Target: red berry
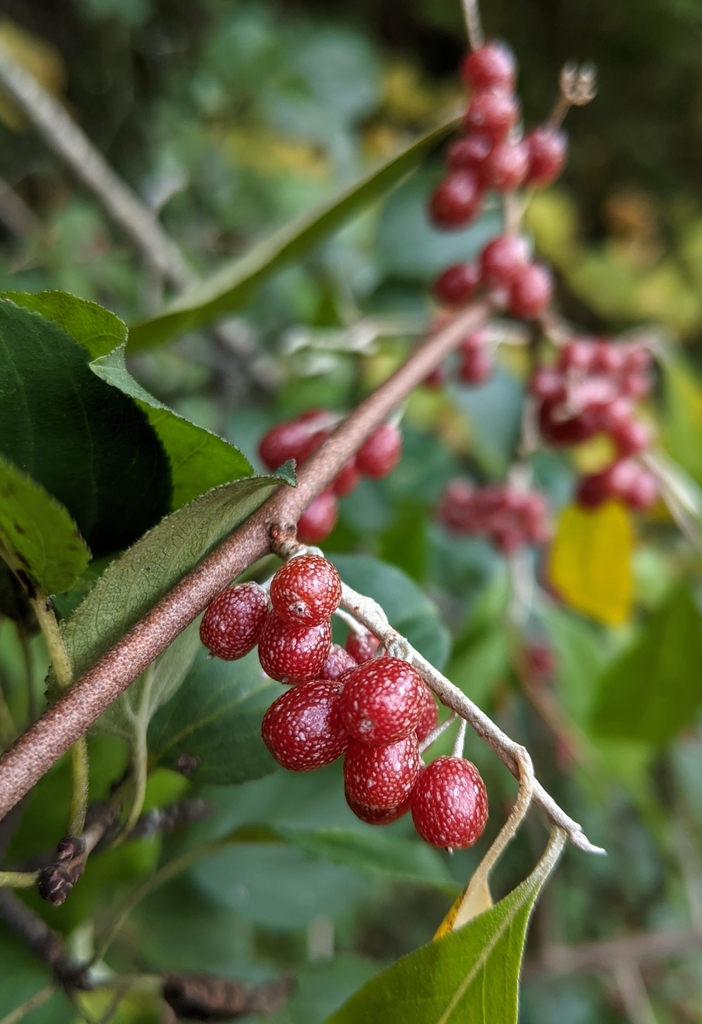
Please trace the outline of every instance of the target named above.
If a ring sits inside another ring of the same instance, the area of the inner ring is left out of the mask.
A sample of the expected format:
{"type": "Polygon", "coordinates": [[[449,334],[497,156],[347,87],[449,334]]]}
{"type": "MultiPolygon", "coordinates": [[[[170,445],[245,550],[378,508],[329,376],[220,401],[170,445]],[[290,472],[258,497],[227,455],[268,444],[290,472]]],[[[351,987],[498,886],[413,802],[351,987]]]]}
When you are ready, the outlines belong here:
{"type": "Polygon", "coordinates": [[[213,600],[207,609],[200,625],[200,640],[215,655],[224,660],[235,660],[241,658],[256,646],[266,618],[268,601],[265,591],[256,582],[249,582],[231,587],[221,593],[213,600]]]}
{"type": "Polygon", "coordinates": [[[357,468],[355,456],[347,462],[335,479],[332,486],[334,493],[337,497],[343,497],[355,490],[360,480],[360,474],[357,468]]]}
{"type": "Polygon", "coordinates": [[[348,633],[345,645],[345,649],[355,660],[359,664],[365,663],[373,658],[380,645],[380,642],[370,631],[366,630],[359,632],[353,630],[348,633]]]}
{"type": "Polygon", "coordinates": [[[330,651],[319,673],[319,678],[326,680],[342,680],[349,673],[358,667],[358,662],[343,648],[338,645],[333,643],[330,651]]]}
{"type": "Polygon", "coordinates": [[[338,511],[338,506],[334,493],[328,489],[313,500],[297,522],[297,538],[304,544],[315,544],[325,539],[331,532],[336,522],[338,511]]]}
{"type": "Polygon", "coordinates": [[[505,141],[497,144],[486,159],[483,168],[483,178],[485,186],[501,192],[509,191],[517,188],[524,182],[529,165],[529,151],[523,142],[505,141]]]}
{"type": "Polygon", "coordinates": [[[277,425],[267,432],[259,443],[259,456],[268,469],[274,470],[290,459],[301,461],[300,456],[311,436],[317,432],[323,424],[329,422],[329,414],[323,410],[310,410],[298,420],[277,425]]]}
{"type": "Polygon", "coordinates": [[[297,625],[317,625],[330,617],[339,606],[342,592],[341,580],[337,570],[327,559],[315,554],[303,554],[291,559],[276,572],[271,580],[270,597],[273,608],[278,616],[285,621],[297,625]]]}
{"type": "Polygon", "coordinates": [[[625,358],[625,369],[630,372],[642,372],[648,370],[651,364],[651,352],[641,344],[633,342],[623,347],[625,358]]]}
{"type": "Polygon", "coordinates": [[[345,794],[348,806],[357,817],[367,823],[374,825],[383,825],[388,824],[398,819],[410,810],[410,800],[408,797],[400,806],[388,808],[379,808],[369,807],[359,803],[351,798],[347,791],[345,794]]]}
{"type": "Polygon", "coordinates": [[[635,399],[640,399],[647,395],[651,388],[651,381],[647,374],[639,372],[626,372],[621,384],[621,390],[623,394],[635,399]]]}
{"type": "Polygon", "coordinates": [[[403,804],[411,793],[421,767],[417,737],[413,734],[390,745],[372,747],[350,739],[344,763],[344,779],[347,798],[366,807],[386,809],[395,808],[403,804]]]}
{"type": "Polygon", "coordinates": [[[641,469],[628,488],[625,499],[630,508],[640,511],[646,511],[654,504],[658,496],[658,484],[654,476],[646,470],[641,469]]]}
{"type": "Polygon", "coordinates": [[[429,202],[430,219],[436,227],[446,229],[459,228],[470,222],[478,213],[482,199],[482,191],[477,175],[471,170],[452,171],[435,190],[429,202]]]}
{"type": "Polygon", "coordinates": [[[448,306],[459,306],[472,299],[480,283],[480,269],[474,264],[455,264],[445,270],[434,283],[434,291],[437,298],[448,306]]]}
{"type": "Polygon", "coordinates": [[[591,372],[607,375],[615,375],[619,373],[623,370],[626,357],[622,347],[614,345],[607,341],[603,341],[596,342],[592,349],[591,372]]]}
{"type": "Polygon", "coordinates": [[[423,704],[420,718],[415,730],[419,741],[423,741],[438,725],[438,710],[431,690],[425,685],[423,696],[423,704]]]}
{"type": "Polygon", "coordinates": [[[580,414],[563,419],[559,414],[563,401],[560,397],[543,401],[539,410],[539,427],[544,440],[555,447],[565,447],[578,444],[594,436],[599,428],[599,419],[594,409],[585,409],[580,414]]]}
{"type": "Polygon", "coordinates": [[[262,736],[267,747],[277,762],[285,768],[294,771],[307,771],[329,764],[338,758],[346,751],[349,739],[340,717],[340,686],[325,679],[301,683],[279,696],[268,709],[262,721],[262,736]]]}
{"type": "Polygon", "coordinates": [[[383,423],[368,439],[359,450],[356,457],[358,470],[365,476],[371,479],[379,479],[386,476],[393,470],[400,458],[402,447],[402,436],[398,427],[390,423],[383,423]]]}
{"type": "Polygon", "coordinates": [[[507,287],[529,266],[529,248],[525,239],[517,235],[504,235],[496,238],[484,247],[480,257],[480,267],[483,282],[488,286],[507,287]]]}
{"type": "Polygon", "coordinates": [[[492,41],[469,53],[462,63],[461,72],[465,82],[471,89],[478,90],[494,88],[508,90],[513,89],[516,81],[517,66],[513,51],[505,44],[499,41],[492,41]]]}
{"type": "Polygon", "coordinates": [[[542,264],[532,264],[519,270],[510,288],[509,311],[514,317],[531,319],[540,315],[549,305],[552,299],[553,287],[552,277],[549,270],[542,264]]]}
{"type": "Polygon", "coordinates": [[[536,129],[528,135],[525,140],[529,155],[529,165],[526,179],[528,184],[537,187],[543,187],[552,183],[560,174],[566,162],[568,145],[566,133],[543,126],[536,129]]]}
{"type": "Polygon", "coordinates": [[[422,713],[425,685],[417,672],[409,663],[396,658],[384,657],[366,662],[353,672],[345,681],[342,709],[343,718],[350,735],[355,739],[372,746],[394,743],[406,737],[415,730],[422,713]]]}
{"type": "Polygon", "coordinates": [[[566,390],[562,374],[556,370],[546,367],[541,367],[535,373],[529,382],[529,391],[535,397],[544,400],[555,400],[562,403],[566,396],[566,390]]]}
{"type": "Polygon", "coordinates": [[[331,623],[327,620],[315,626],[292,625],[279,618],[272,610],[267,616],[258,644],[259,659],[264,672],[270,677],[284,683],[294,683],[317,678],[331,648],[331,623]]]}
{"type": "Polygon", "coordinates": [[[561,350],[558,360],[558,368],[564,371],[573,370],[583,374],[591,370],[595,347],[592,342],[584,340],[574,340],[565,345],[561,350]]]}
{"type": "Polygon", "coordinates": [[[446,377],[446,372],[443,364],[438,366],[424,379],[423,384],[427,387],[433,389],[439,389],[444,385],[446,377]]]}
{"type": "Polygon", "coordinates": [[[584,476],[580,481],[576,493],[576,502],[584,508],[596,508],[612,497],[609,479],[606,472],[584,476]]]}
{"type": "Polygon", "coordinates": [[[651,436],[647,427],[639,421],[632,419],[622,420],[618,423],[614,424],[610,430],[610,435],[617,449],[619,457],[623,458],[645,450],[650,444],[651,436]]]}
{"type": "Polygon", "coordinates": [[[420,836],[433,846],[452,849],[469,847],[475,844],[482,834],[488,818],[488,802],[486,788],[476,767],[470,762],[461,758],[444,756],[438,758],[422,769],[412,794],[411,805],[413,821],[420,836]]]}
{"type": "Polygon", "coordinates": [[[484,346],[478,347],[466,347],[461,348],[458,374],[461,381],[471,386],[475,386],[485,383],[494,372],[495,366],[491,353],[484,346]]]}
{"type": "Polygon", "coordinates": [[[491,139],[493,143],[498,143],[505,139],[519,119],[519,104],[515,97],[506,91],[479,91],[473,96],[464,119],[464,126],[467,132],[480,132],[491,139]]]}
{"type": "Polygon", "coordinates": [[[485,161],[492,148],[492,140],[486,136],[476,132],[452,142],[447,152],[447,165],[452,170],[470,170],[475,172],[482,181],[482,169],[485,161]]]}

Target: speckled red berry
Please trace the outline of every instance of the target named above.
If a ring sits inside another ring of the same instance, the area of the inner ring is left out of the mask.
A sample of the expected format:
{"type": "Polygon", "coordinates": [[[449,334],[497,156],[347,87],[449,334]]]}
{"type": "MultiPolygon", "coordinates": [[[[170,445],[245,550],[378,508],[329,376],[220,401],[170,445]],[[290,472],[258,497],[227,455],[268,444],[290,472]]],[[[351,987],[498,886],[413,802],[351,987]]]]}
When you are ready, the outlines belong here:
{"type": "Polygon", "coordinates": [[[342,703],[342,713],[347,729],[352,737],[369,745],[375,746],[393,743],[408,736],[416,729],[423,709],[425,684],[417,672],[408,662],[388,657],[366,662],[346,679],[342,703]]]}
{"type": "Polygon", "coordinates": [[[402,805],[411,793],[421,767],[417,738],[414,733],[405,739],[387,746],[370,747],[351,738],[344,762],[344,778],[347,797],[366,807],[390,809],[402,805]]]}
{"type": "Polygon", "coordinates": [[[272,755],[281,766],[293,771],[308,771],[331,763],[344,753],[348,745],[348,735],[342,723],[340,712],[340,685],[327,680],[315,680],[301,683],[281,695],[268,709],[262,721],[262,737],[272,755]]]}
{"type": "Polygon", "coordinates": [[[420,718],[415,730],[419,741],[423,741],[438,725],[438,711],[436,703],[431,691],[425,684],[423,698],[423,704],[420,718]]]}
{"type": "Polygon", "coordinates": [[[255,581],[231,587],[219,594],[208,607],[202,620],[200,628],[200,640],[215,656],[225,660],[234,660],[242,657],[256,646],[265,623],[268,603],[265,591],[255,581]]]}
{"type": "Polygon", "coordinates": [[[449,267],[439,276],[434,285],[434,292],[439,301],[450,306],[459,306],[469,301],[474,296],[479,285],[481,276],[479,268],[474,264],[461,263],[449,267]]]}
{"type": "Polygon", "coordinates": [[[520,318],[532,319],[544,312],[551,302],[553,291],[553,283],[551,273],[544,265],[534,263],[520,270],[513,281],[510,290],[508,309],[511,315],[520,318]]]}
{"type": "Polygon", "coordinates": [[[365,476],[371,479],[379,479],[386,476],[394,469],[400,458],[402,450],[402,436],[398,427],[390,423],[383,423],[359,449],[356,458],[358,470],[365,476]]]}
{"type": "Polygon", "coordinates": [[[495,144],[505,139],[510,131],[516,124],[519,118],[519,104],[516,98],[507,91],[479,91],[473,96],[464,119],[464,126],[467,132],[477,131],[489,137],[495,144]]]}
{"type": "Polygon", "coordinates": [[[529,166],[529,151],[525,143],[506,140],[495,146],[485,161],[482,170],[485,187],[501,192],[505,192],[518,188],[525,180],[529,166]]]}
{"type": "Polygon", "coordinates": [[[535,187],[544,187],[552,183],[560,174],[566,162],[568,145],[566,132],[545,127],[540,127],[531,132],[524,140],[529,152],[529,164],[526,181],[528,185],[535,187]]]}
{"type": "Polygon", "coordinates": [[[452,849],[466,848],[474,845],[483,833],[488,817],[488,802],[486,788],[476,767],[470,762],[461,758],[444,756],[438,758],[422,769],[412,794],[411,805],[413,821],[420,836],[427,842],[436,847],[452,849]]]}
{"type": "Polygon", "coordinates": [[[300,461],[301,453],[309,442],[310,437],[327,424],[329,420],[329,413],[324,410],[310,410],[297,420],[276,425],[264,435],[259,444],[259,455],[264,464],[273,471],[289,459],[300,461]]]}
{"type": "Polygon", "coordinates": [[[327,490],[313,500],[297,522],[297,538],[304,544],[316,544],[325,539],[331,532],[335,525],[338,513],[338,505],[333,491],[327,490]]]}
{"type": "Polygon", "coordinates": [[[299,626],[290,624],[279,618],[272,610],[267,616],[259,639],[258,650],[260,663],[264,671],[270,677],[284,683],[294,683],[317,678],[331,648],[331,623],[327,620],[315,626],[299,626]]]}
{"type": "Polygon", "coordinates": [[[529,247],[525,239],[518,235],[503,235],[496,238],[486,245],[480,256],[480,265],[483,282],[490,287],[508,287],[528,265],[529,255],[529,247]]]}
{"type": "Polygon", "coordinates": [[[313,554],[303,554],[291,559],[276,572],[271,580],[270,597],[273,608],[278,616],[287,622],[298,625],[316,625],[329,618],[338,607],[341,600],[342,589],[340,576],[333,564],[323,557],[313,554]]]}
{"type": "Polygon", "coordinates": [[[482,168],[487,157],[491,151],[493,143],[488,136],[473,132],[469,135],[457,140],[451,144],[447,152],[446,160],[448,167],[452,170],[470,170],[476,173],[482,182],[482,168]]]}
{"type": "Polygon", "coordinates": [[[351,798],[347,792],[345,792],[346,801],[349,807],[356,817],[369,824],[376,825],[385,825],[397,820],[409,811],[410,807],[410,798],[406,799],[402,804],[396,807],[384,808],[379,808],[369,807],[359,803],[351,798]]]}
{"type": "Polygon", "coordinates": [[[341,680],[358,667],[358,662],[343,648],[336,644],[332,643],[331,649],[319,673],[319,678],[329,680],[341,680]]]}
{"type": "Polygon", "coordinates": [[[348,633],[345,645],[345,649],[355,660],[359,664],[369,661],[373,658],[380,645],[380,641],[368,630],[359,631],[353,630],[348,633]]]}
{"type": "Polygon", "coordinates": [[[436,227],[449,230],[462,227],[469,223],[479,211],[483,193],[479,177],[472,170],[457,170],[450,173],[436,188],[429,202],[430,219],[436,227]]]}
{"type": "Polygon", "coordinates": [[[494,88],[508,90],[513,89],[516,81],[517,66],[514,54],[510,47],[500,41],[493,40],[474,50],[463,60],[461,72],[467,86],[475,90],[488,89],[494,88]]]}

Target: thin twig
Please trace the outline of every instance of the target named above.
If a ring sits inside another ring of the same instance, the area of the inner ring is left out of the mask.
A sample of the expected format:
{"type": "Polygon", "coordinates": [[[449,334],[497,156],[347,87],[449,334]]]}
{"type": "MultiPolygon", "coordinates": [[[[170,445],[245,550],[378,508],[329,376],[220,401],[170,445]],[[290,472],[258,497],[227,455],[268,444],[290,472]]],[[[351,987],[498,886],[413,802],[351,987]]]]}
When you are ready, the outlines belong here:
{"type": "Polygon", "coordinates": [[[462,0],[464,15],[468,38],[471,49],[475,50],[481,48],[484,44],[484,36],[481,21],[479,5],[479,0],[462,0]]]}
{"type": "Polygon", "coordinates": [[[38,872],[7,871],[0,871],[0,888],[32,888],[37,884],[38,872]]]}
{"type": "Polygon", "coordinates": [[[657,1024],[657,1019],[651,1004],[638,966],[629,961],[614,964],[613,973],[617,990],[631,1024],[657,1024]]]}
{"type": "Polygon", "coordinates": [[[571,106],[584,106],[593,100],[597,92],[596,71],[594,64],[588,63],[580,65],[573,61],[568,61],[562,69],[559,78],[559,95],[549,116],[546,123],[550,129],[557,130],[562,124],[571,106]]]}
{"type": "Polygon", "coordinates": [[[48,1000],[56,991],[56,985],[49,984],[29,998],[12,1011],[0,1019],[0,1024],[19,1024],[28,1014],[48,1000]]]}

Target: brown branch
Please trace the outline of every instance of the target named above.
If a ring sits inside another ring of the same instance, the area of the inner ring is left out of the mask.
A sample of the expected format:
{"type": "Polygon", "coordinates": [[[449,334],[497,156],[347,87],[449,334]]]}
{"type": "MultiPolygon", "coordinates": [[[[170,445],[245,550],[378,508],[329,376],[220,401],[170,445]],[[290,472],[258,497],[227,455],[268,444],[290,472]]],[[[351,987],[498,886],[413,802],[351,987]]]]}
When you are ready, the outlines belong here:
{"type": "Polygon", "coordinates": [[[87,989],[91,987],[84,974],[84,970],[78,966],[71,960],[60,934],[52,929],[16,895],[8,890],[0,890],[0,915],[13,930],[32,950],[36,956],[50,967],[57,983],[70,988],[87,989]]]}
{"type": "Polygon", "coordinates": [[[167,975],[164,979],[163,997],[178,1018],[184,1017],[189,1020],[215,1022],[235,1020],[251,1014],[270,1015],[280,1010],[295,987],[294,979],[285,979],[257,984],[227,979],[206,974],[191,974],[180,973],[167,975]]]}
{"type": "Polygon", "coordinates": [[[0,758],[0,816],[6,814],[17,802],[174,639],[193,621],[223,588],[271,550],[271,527],[293,532],[298,519],[310,502],[328,487],[344,465],[370,435],[419,383],[459,345],[462,337],[483,325],[492,310],[485,300],[469,307],[417,349],[406,362],[344,420],[316,453],[301,467],[297,488],[281,487],[263,506],[193,570],[140,621],[17,740],[0,758]]]}
{"type": "Polygon", "coordinates": [[[693,928],[647,933],[624,938],[569,946],[554,945],[545,949],[537,961],[526,962],[525,969],[525,978],[541,975],[562,975],[577,972],[591,972],[611,971],[616,963],[634,963],[640,965],[659,962],[666,959],[687,954],[702,947],[702,932],[693,928]]]}

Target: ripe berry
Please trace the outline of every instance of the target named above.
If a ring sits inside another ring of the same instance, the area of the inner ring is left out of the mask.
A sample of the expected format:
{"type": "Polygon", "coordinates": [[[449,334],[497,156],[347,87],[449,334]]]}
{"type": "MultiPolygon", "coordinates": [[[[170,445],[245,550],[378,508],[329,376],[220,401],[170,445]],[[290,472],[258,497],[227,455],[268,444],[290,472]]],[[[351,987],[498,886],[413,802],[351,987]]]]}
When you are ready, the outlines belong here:
{"type": "Polygon", "coordinates": [[[348,633],[345,645],[346,651],[354,658],[357,663],[361,664],[372,659],[380,646],[380,642],[370,631],[366,630],[359,632],[353,630],[348,633]]]}
{"type": "Polygon", "coordinates": [[[644,424],[634,419],[622,419],[610,428],[610,435],[617,449],[619,457],[624,458],[644,450],[649,446],[651,439],[650,432],[644,424]]]}
{"type": "Polygon", "coordinates": [[[615,375],[619,373],[623,370],[626,357],[622,346],[616,346],[607,341],[599,341],[592,346],[591,372],[609,375],[615,375]]]}
{"type": "Polygon", "coordinates": [[[622,380],[621,389],[623,394],[635,399],[640,399],[647,395],[651,389],[651,381],[647,374],[638,372],[626,372],[622,380]]]}
{"type": "Polygon", "coordinates": [[[626,495],[626,501],[630,508],[640,511],[645,511],[652,507],[658,496],[658,485],[654,476],[642,468],[630,485],[626,495]]]}
{"type": "Polygon", "coordinates": [[[586,373],[591,369],[594,352],[594,345],[590,342],[582,339],[572,341],[565,345],[560,352],[557,365],[560,370],[567,371],[572,370],[581,373],[586,373]]]}
{"type": "Polygon", "coordinates": [[[480,283],[480,269],[474,264],[467,264],[463,263],[454,265],[448,268],[439,276],[434,285],[434,292],[438,300],[450,306],[459,306],[472,299],[480,283]]]}
{"type": "Polygon", "coordinates": [[[576,415],[565,418],[561,417],[562,397],[544,400],[539,408],[539,427],[544,440],[555,447],[565,447],[578,444],[594,436],[599,428],[599,419],[594,409],[586,409],[576,415]]]}
{"type": "Polygon", "coordinates": [[[469,53],[462,63],[461,72],[467,86],[474,90],[495,89],[511,90],[515,86],[517,67],[513,51],[505,43],[498,41],[492,41],[469,53]]]}
{"type": "Polygon", "coordinates": [[[425,685],[423,697],[423,704],[420,718],[415,730],[418,739],[421,743],[438,725],[438,710],[434,698],[430,689],[425,685]]]}
{"type": "Polygon", "coordinates": [[[325,661],[319,673],[319,678],[325,680],[342,680],[349,673],[358,667],[358,662],[343,648],[336,644],[332,644],[330,652],[325,661]]]}
{"type": "Polygon", "coordinates": [[[533,375],[529,383],[529,391],[534,397],[544,400],[555,400],[562,403],[566,396],[566,390],[562,374],[552,368],[541,367],[533,375]]]}
{"type": "Polygon", "coordinates": [[[235,660],[241,658],[256,646],[266,618],[268,602],[265,591],[255,582],[249,582],[231,587],[219,594],[208,607],[200,625],[200,638],[203,644],[216,656],[224,660],[235,660]]]}
{"type": "Polygon", "coordinates": [[[338,511],[338,506],[334,493],[328,489],[313,500],[297,522],[297,538],[304,544],[315,544],[325,539],[331,532],[336,522],[338,511]]]}
{"type": "Polygon", "coordinates": [[[567,136],[565,132],[543,126],[536,129],[524,138],[529,154],[529,165],[526,180],[529,185],[536,187],[544,187],[552,183],[560,174],[565,164],[567,156],[567,136]]]}
{"type": "Polygon", "coordinates": [[[524,182],[529,166],[529,152],[527,146],[522,142],[505,141],[497,144],[486,159],[482,171],[485,186],[501,192],[509,191],[517,188],[524,182]]]}
{"type": "Polygon", "coordinates": [[[482,91],[476,93],[471,101],[464,119],[464,126],[467,132],[480,132],[491,139],[493,143],[498,143],[505,139],[519,119],[519,104],[515,97],[509,93],[502,91],[482,91]]]}
{"type": "Polygon", "coordinates": [[[612,497],[609,481],[605,471],[604,473],[591,474],[581,478],[576,493],[576,502],[584,508],[596,508],[612,497]]]}
{"type": "Polygon", "coordinates": [[[365,476],[371,479],[379,479],[388,475],[394,468],[399,460],[402,449],[402,436],[398,427],[390,423],[384,423],[373,433],[357,452],[356,460],[359,471],[365,476]]]}
{"type": "Polygon", "coordinates": [[[393,743],[406,737],[415,730],[422,713],[425,685],[416,670],[408,663],[399,659],[388,657],[365,662],[346,679],[342,703],[342,714],[346,727],[353,738],[369,745],[376,746],[393,743]]]}
{"type": "Polygon", "coordinates": [[[488,816],[488,800],[484,783],[476,767],[470,762],[461,758],[441,756],[422,769],[412,794],[411,803],[413,821],[420,836],[433,846],[452,849],[469,847],[475,844],[484,830],[488,816]]]}
{"type": "Polygon", "coordinates": [[[510,288],[509,311],[514,317],[531,319],[540,315],[548,306],[552,300],[553,286],[551,274],[545,266],[540,264],[531,264],[518,272],[510,288]]]}
{"type": "Polygon", "coordinates": [[[308,771],[331,763],[342,755],[348,747],[349,738],[341,720],[339,699],[341,690],[338,684],[325,680],[315,680],[301,683],[279,696],[268,709],[262,721],[262,736],[267,747],[277,762],[285,768],[294,771],[308,771]]]}
{"type": "Polygon", "coordinates": [[[300,454],[309,440],[310,436],[317,432],[329,419],[329,414],[323,410],[310,410],[298,420],[277,425],[267,432],[259,443],[259,456],[268,469],[274,470],[288,460],[293,459],[300,461],[300,454]]]}
{"type": "Polygon", "coordinates": [[[517,235],[504,235],[496,238],[487,245],[483,250],[480,257],[480,267],[483,282],[490,287],[503,287],[510,286],[517,276],[527,268],[529,259],[529,248],[525,239],[517,235]]]}
{"type": "Polygon", "coordinates": [[[304,554],[291,559],[276,572],[271,580],[270,597],[273,608],[278,616],[285,621],[297,625],[316,625],[329,618],[338,607],[341,600],[342,589],[340,576],[333,564],[321,556],[313,554],[304,554]]]}
{"type": "Polygon", "coordinates": [[[435,190],[429,202],[430,219],[436,227],[446,229],[460,228],[471,221],[478,213],[482,199],[482,191],[478,178],[474,172],[469,170],[452,171],[435,190]]]}
{"type": "Polygon", "coordinates": [[[261,667],[268,676],[284,683],[294,683],[317,678],[331,648],[331,623],[327,620],[315,626],[302,626],[292,625],[279,618],[272,610],[267,616],[259,640],[258,650],[261,667]]]}
{"type": "Polygon", "coordinates": [[[350,740],[344,763],[344,779],[347,798],[366,807],[386,809],[395,808],[403,804],[411,793],[421,767],[417,737],[413,734],[391,745],[371,747],[363,743],[350,740]]]}
{"type": "Polygon", "coordinates": [[[482,169],[485,161],[492,148],[493,142],[488,136],[477,133],[472,133],[453,142],[448,149],[446,159],[448,167],[452,170],[470,170],[475,172],[482,181],[482,169]]]}
{"type": "Polygon", "coordinates": [[[386,808],[379,808],[369,807],[359,803],[351,798],[347,791],[345,795],[347,803],[352,812],[360,819],[367,823],[374,825],[383,825],[388,824],[398,819],[408,812],[410,808],[410,798],[406,799],[402,804],[396,807],[386,808]]]}
{"type": "Polygon", "coordinates": [[[332,485],[333,492],[338,497],[343,497],[351,493],[357,486],[360,481],[360,474],[357,468],[355,456],[347,462],[335,479],[332,485]]]}
{"type": "Polygon", "coordinates": [[[477,386],[486,382],[493,373],[495,365],[491,354],[485,346],[465,346],[461,348],[458,375],[462,382],[471,386],[477,386]]]}

